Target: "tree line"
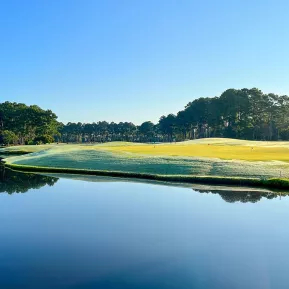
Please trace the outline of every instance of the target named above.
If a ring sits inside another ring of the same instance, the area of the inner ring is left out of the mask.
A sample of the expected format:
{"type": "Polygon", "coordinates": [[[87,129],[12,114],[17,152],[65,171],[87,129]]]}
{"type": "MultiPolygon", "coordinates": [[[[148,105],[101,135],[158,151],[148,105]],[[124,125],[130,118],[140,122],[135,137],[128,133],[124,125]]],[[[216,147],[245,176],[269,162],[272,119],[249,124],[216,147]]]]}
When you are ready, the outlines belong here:
{"type": "Polygon", "coordinates": [[[43,110],[36,105],[28,106],[24,104],[5,102],[0,104],[0,142],[7,144],[31,144],[46,143],[55,141],[60,142],[84,143],[97,142],[120,141],[147,142],[168,142],[202,138],[221,137],[255,140],[289,140],[289,99],[288,95],[267,94],[256,88],[246,89],[228,89],[219,96],[208,98],[202,97],[188,103],[183,110],[175,114],[161,116],[157,124],[147,121],[138,126],[131,122],[109,123],[105,121],[100,121],[96,123],[71,123],[64,124],[57,121],[57,116],[50,110],[43,110]]]}

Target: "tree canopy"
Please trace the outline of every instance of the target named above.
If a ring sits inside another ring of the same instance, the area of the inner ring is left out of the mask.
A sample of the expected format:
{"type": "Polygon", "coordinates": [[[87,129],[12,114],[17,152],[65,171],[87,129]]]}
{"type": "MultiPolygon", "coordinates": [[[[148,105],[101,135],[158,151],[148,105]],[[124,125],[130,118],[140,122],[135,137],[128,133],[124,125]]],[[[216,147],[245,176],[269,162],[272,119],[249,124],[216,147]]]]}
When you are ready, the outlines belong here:
{"type": "Polygon", "coordinates": [[[28,106],[24,104],[20,103],[13,103],[8,101],[0,104],[0,141],[5,144],[32,144],[36,143],[38,139],[44,140],[44,143],[48,138],[49,142],[53,141],[59,134],[60,123],[57,120],[57,116],[50,110],[44,110],[36,105],[28,106]]]}

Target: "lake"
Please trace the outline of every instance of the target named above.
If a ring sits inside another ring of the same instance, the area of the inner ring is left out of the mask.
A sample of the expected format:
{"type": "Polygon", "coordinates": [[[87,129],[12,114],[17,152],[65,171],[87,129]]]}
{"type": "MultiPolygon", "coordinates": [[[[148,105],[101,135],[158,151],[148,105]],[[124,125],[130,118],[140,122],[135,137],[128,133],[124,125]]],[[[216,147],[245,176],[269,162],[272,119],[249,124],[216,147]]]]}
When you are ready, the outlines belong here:
{"type": "Polygon", "coordinates": [[[106,178],[80,177],[76,179],[18,173],[2,168],[0,172],[0,288],[43,289],[50,288],[151,289],[228,289],[289,288],[289,251],[287,247],[289,243],[289,197],[265,191],[260,192],[242,188],[225,190],[210,188],[193,189],[189,185],[181,186],[158,183],[145,183],[106,178]]]}

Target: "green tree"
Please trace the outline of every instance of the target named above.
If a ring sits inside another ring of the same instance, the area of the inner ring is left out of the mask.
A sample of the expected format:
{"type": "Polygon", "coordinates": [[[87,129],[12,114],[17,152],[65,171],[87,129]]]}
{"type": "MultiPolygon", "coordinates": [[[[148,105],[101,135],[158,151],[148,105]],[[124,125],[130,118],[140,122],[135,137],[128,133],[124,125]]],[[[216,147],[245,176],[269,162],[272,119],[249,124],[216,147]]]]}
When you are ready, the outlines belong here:
{"type": "Polygon", "coordinates": [[[3,144],[8,145],[12,144],[16,144],[17,143],[17,139],[18,139],[15,133],[11,131],[7,130],[4,130],[2,134],[3,142],[3,144]]]}

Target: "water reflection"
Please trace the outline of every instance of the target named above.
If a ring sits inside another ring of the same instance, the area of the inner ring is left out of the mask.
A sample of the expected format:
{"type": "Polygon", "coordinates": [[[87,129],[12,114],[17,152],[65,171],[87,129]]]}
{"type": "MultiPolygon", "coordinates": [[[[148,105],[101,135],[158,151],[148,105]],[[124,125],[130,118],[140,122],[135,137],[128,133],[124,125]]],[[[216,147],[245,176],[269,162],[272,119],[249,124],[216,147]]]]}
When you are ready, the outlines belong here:
{"type": "Polygon", "coordinates": [[[248,203],[248,202],[253,203],[259,202],[262,198],[271,199],[280,198],[286,196],[288,196],[289,192],[282,192],[280,193],[268,191],[247,191],[243,190],[239,191],[213,190],[194,190],[200,193],[213,194],[219,194],[221,198],[225,201],[229,203],[233,203],[237,202],[248,203]]]}
{"type": "Polygon", "coordinates": [[[26,174],[1,168],[0,191],[9,193],[26,191],[33,188],[39,188],[36,193],[18,194],[11,196],[0,194],[0,236],[1,240],[0,255],[0,288],[20,289],[92,289],[116,288],[127,289],[137,288],[144,289],[179,289],[185,288],[208,289],[253,289],[260,288],[289,289],[288,269],[289,265],[289,252],[286,248],[289,241],[289,231],[285,221],[289,216],[289,199],[285,198],[280,202],[269,201],[279,196],[273,192],[251,188],[228,188],[191,185],[170,186],[164,183],[136,183],[137,180],[123,181],[113,178],[91,178],[84,180],[83,176],[62,176],[57,183],[58,175],[43,176],[34,174],[26,174]],[[50,187],[42,187],[47,184],[56,186],[50,187]],[[259,202],[252,206],[249,202],[259,202]]]}
{"type": "Polygon", "coordinates": [[[31,189],[39,189],[46,185],[53,186],[58,180],[58,178],[54,177],[40,175],[29,173],[23,173],[14,171],[7,168],[0,164],[0,191],[1,193],[5,192],[9,194],[16,193],[24,193],[31,189]]]}

